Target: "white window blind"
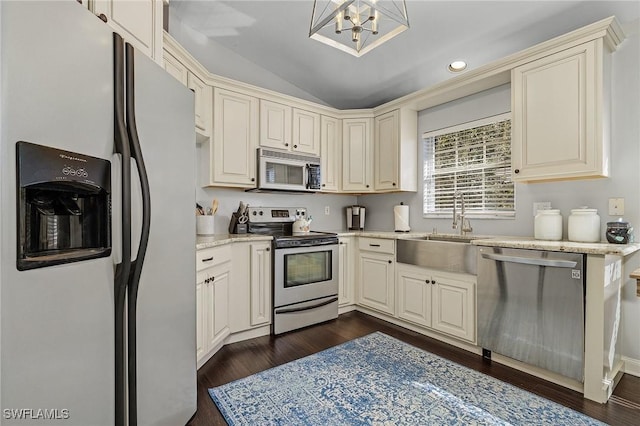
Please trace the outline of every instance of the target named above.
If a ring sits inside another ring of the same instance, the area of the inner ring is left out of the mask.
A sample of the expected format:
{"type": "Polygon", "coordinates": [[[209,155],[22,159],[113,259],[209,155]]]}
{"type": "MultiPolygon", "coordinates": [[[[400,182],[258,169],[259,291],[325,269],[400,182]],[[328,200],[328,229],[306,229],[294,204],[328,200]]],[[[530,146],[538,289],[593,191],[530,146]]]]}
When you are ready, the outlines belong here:
{"type": "Polygon", "coordinates": [[[472,217],[515,217],[515,194],[514,185],[511,179],[511,125],[510,114],[503,114],[456,126],[423,134],[424,171],[423,213],[424,217],[451,217],[453,209],[453,194],[459,191],[464,194],[465,210],[472,217]]]}

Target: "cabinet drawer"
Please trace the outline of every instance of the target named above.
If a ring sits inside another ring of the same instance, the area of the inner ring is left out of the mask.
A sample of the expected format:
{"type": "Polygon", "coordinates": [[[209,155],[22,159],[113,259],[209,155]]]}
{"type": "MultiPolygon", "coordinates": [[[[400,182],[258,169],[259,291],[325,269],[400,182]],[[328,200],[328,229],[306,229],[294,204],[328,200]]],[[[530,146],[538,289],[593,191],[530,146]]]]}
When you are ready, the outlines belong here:
{"type": "Polygon", "coordinates": [[[395,240],[391,239],[368,238],[362,237],[359,240],[359,248],[360,250],[391,254],[395,254],[395,240]]]}
{"type": "Polygon", "coordinates": [[[215,266],[220,264],[231,260],[231,246],[227,244],[223,246],[200,250],[196,251],[196,271],[199,271],[209,267],[215,266]]]}

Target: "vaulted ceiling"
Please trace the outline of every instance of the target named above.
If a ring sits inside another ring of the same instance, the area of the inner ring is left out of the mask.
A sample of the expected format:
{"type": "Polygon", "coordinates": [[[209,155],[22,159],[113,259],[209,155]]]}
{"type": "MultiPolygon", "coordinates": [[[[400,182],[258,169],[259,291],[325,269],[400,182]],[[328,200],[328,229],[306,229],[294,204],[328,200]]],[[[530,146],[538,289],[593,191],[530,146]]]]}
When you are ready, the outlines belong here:
{"type": "MultiPolygon", "coordinates": [[[[638,31],[640,15],[640,1],[407,1],[410,29],[359,58],[350,55],[308,38],[313,0],[265,1],[205,1],[171,0],[169,10],[172,18],[251,63],[279,77],[326,104],[339,108],[369,108],[443,81],[454,76],[447,69],[449,62],[458,59],[466,60],[469,70],[607,17],[615,15],[627,31],[638,31]]],[[[220,70],[200,52],[195,57],[203,63],[212,63],[208,71],[237,79],[229,69],[220,70]]],[[[215,61],[226,61],[223,56],[215,61]]],[[[249,73],[245,80],[252,80],[249,73]]]]}

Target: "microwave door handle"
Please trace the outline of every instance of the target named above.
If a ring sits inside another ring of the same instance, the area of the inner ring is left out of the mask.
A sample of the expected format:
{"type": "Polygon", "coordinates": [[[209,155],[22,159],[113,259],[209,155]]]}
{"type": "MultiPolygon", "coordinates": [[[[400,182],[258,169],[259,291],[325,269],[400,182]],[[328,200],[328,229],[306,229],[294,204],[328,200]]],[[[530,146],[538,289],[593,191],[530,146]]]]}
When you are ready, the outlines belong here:
{"type": "Polygon", "coordinates": [[[304,183],[305,188],[308,189],[310,188],[310,179],[311,169],[309,165],[310,164],[305,164],[304,183]]]}

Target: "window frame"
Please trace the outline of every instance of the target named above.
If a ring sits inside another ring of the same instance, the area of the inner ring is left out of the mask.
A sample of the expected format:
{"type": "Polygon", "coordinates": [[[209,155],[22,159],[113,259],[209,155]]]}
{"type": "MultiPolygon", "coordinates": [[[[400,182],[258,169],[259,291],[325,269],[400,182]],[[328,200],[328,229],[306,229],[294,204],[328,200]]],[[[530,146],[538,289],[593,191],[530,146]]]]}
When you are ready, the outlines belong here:
{"type": "MultiPolygon", "coordinates": [[[[502,121],[508,120],[512,121],[512,116],[511,112],[507,112],[455,125],[422,133],[422,150],[423,154],[422,163],[423,170],[422,185],[423,189],[422,212],[423,218],[452,218],[452,211],[430,212],[426,211],[427,207],[426,203],[427,195],[427,169],[426,165],[427,161],[426,155],[427,145],[427,139],[445,134],[458,132],[483,126],[502,121]]],[[[491,211],[475,212],[472,210],[467,210],[464,215],[469,218],[496,219],[515,219],[516,211],[516,202],[517,196],[515,183],[512,179],[513,185],[513,210],[501,212],[499,211],[491,211]]]]}

